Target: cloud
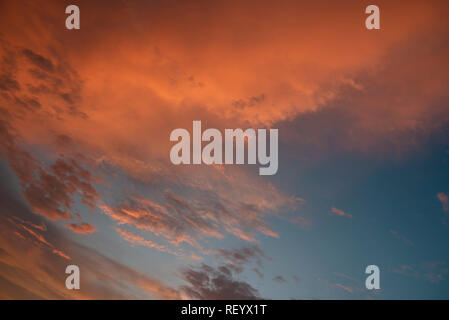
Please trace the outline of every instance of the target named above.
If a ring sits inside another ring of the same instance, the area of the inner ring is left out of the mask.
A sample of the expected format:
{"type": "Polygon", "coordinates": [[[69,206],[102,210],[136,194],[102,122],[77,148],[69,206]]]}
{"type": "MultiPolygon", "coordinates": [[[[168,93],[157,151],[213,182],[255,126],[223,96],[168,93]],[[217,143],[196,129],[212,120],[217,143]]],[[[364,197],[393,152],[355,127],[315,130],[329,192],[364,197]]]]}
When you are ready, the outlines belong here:
{"type": "Polygon", "coordinates": [[[338,216],[350,218],[352,218],[352,215],[334,207],[332,207],[331,212],[330,210],[329,214],[334,214],[338,216]]]}
{"type": "Polygon", "coordinates": [[[437,198],[438,198],[442,205],[443,210],[445,211],[449,211],[449,197],[444,193],[441,192],[437,194],[437,198]]]}
{"type": "Polygon", "coordinates": [[[362,297],[366,299],[372,299],[374,295],[378,295],[382,293],[381,289],[377,290],[373,290],[367,293],[365,286],[364,279],[358,279],[357,277],[353,277],[343,273],[337,272],[332,272],[332,279],[330,280],[323,278],[319,278],[317,279],[325,284],[326,289],[332,289],[337,294],[341,294],[342,290],[343,291],[350,294],[358,294],[362,297]]]}
{"type": "Polygon", "coordinates": [[[236,300],[249,300],[260,299],[258,291],[249,284],[245,282],[237,280],[233,277],[232,271],[224,266],[215,269],[203,263],[200,267],[194,269],[190,268],[183,270],[182,275],[183,279],[189,284],[187,286],[183,286],[181,289],[185,294],[194,299],[223,300],[227,300],[231,299],[236,300]]]}
{"type": "Polygon", "coordinates": [[[193,246],[199,246],[194,236],[208,235],[220,238],[221,234],[213,230],[210,224],[186,203],[176,196],[169,194],[167,197],[169,202],[167,206],[159,204],[148,199],[143,199],[135,198],[114,208],[105,205],[102,208],[104,213],[108,215],[120,225],[126,224],[136,228],[152,232],[154,235],[163,237],[174,245],[184,242],[191,244],[193,246]]]}
{"type": "MultiPolygon", "coordinates": [[[[20,123],[30,118],[40,124],[44,123],[53,116],[60,119],[66,114],[73,115],[77,114],[75,106],[71,103],[58,102],[48,96],[47,92],[35,92],[25,89],[26,85],[22,84],[15,90],[11,90],[10,86],[3,86],[5,93],[0,96],[2,115],[0,123],[2,128],[2,135],[4,139],[0,142],[0,150],[7,158],[12,169],[18,178],[25,198],[32,207],[35,213],[43,215],[52,220],[61,219],[70,221],[75,196],[79,197],[81,202],[90,208],[94,208],[98,195],[93,185],[94,179],[89,170],[81,164],[79,159],[67,157],[57,157],[52,164],[52,159],[46,159],[41,155],[46,148],[37,143],[33,152],[28,151],[26,145],[32,142],[24,136],[26,132],[20,123]]],[[[18,79],[19,83],[32,83],[49,89],[50,93],[58,95],[69,94],[74,97],[79,94],[79,82],[75,73],[67,66],[60,65],[56,68],[50,60],[27,49],[20,51],[6,41],[0,41],[1,57],[6,63],[1,65],[0,74],[5,74],[11,79],[18,79]],[[38,67],[40,71],[31,71],[34,65],[38,67]],[[36,72],[41,72],[37,80],[36,72]]],[[[32,127],[25,125],[27,129],[32,127]]]]}
{"type": "Polygon", "coordinates": [[[115,228],[115,229],[122,239],[134,245],[139,245],[144,246],[158,250],[164,252],[168,252],[176,255],[176,253],[170,251],[169,249],[162,245],[159,245],[151,241],[147,240],[140,236],[132,234],[131,232],[119,228],[115,228]]]}
{"type": "Polygon", "coordinates": [[[274,277],[273,280],[274,282],[281,283],[285,283],[286,281],[284,277],[280,275],[278,275],[274,277]]]}
{"type": "Polygon", "coordinates": [[[97,230],[95,227],[88,223],[83,223],[75,224],[77,223],[74,223],[67,225],[67,228],[71,229],[73,232],[81,234],[87,234],[96,232],[97,230]]]}
{"type": "Polygon", "coordinates": [[[30,221],[26,221],[18,217],[14,216],[11,218],[23,224],[29,225],[35,229],[42,231],[46,231],[47,229],[46,224],[42,222],[41,224],[37,225],[30,221]]]}
{"type": "Polygon", "coordinates": [[[66,254],[62,251],[61,250],[53,249],[53,251],[52,252],[57,255],[58,255],[67,260],[71,260],[71,258],[66,254]]]}
{"type": "Polygon", "coordinates": [[[432,283],[438,283],[442,281],[446,280],[449,274],[449,269],[445,261],[424,261],[420,263],[415,265],[401,265],[392,269],[394,273],[413,278],[426,280],[432,283]]]}
{"type": "Polygon", "coordinates": [[[131,298],[140,299],[144,298],[159,299],[180,299],[184,297],[177,290],[165,285],[160,281],[111,259],[90,248],[82,246],[69,239],[50,223],[43,228],[43,218],[32,213],[20,193],[11,190],[12,176],[3,162],[0,166],[3,178],[0,183],[0,282],[5,289],[0,294],[1,298],[18,299],[30,298],[37,299],[122,299],[131,298]],[[71,263],[77,264],[82,271],[83,284],[81,290],[67,290],[64,285],[66,275],[64,271],[70,258],[71,263]]]}
{"type": "MultiPolygon", "coordinates": [[[[103,212],[110,217],[120,225],[126,225],[150,232],[156,236],[164,239],[176,247],[183,242],[197,248],[202,248],[204,239],[210,238],[223,239],[228,233],[249,242],[256,242],[255,236],[256,232],[273,237],[278,237],[277,233],[270,229],[263,219],[264,212],[274,203],[265,203],[252,204],[250,196],[245,198],[246,203],[240,203],[236,195],[232,200],[226,189],[222,195],[219,190],[213,191],[205,188],[199,190],[195,187],[185,187],[195,194],[186,198],[167,190],[162,194],[160,200],[131,196],[126,200],[113,207],[105,204],[101,206],[103,212]]],[[[223,251],[222,254],[230,254],[230,252],[223,251]]],[[[247,252],[240,252],[244,255],[250,254],[247,252]]],[[[255,249],[255,254],[259,252],[255,249]]]]}
{"type": "Polygon", "coordinates": [[[299,284],[301,280],[301,278],[297,277],[299,276],[293,275],[292,277],[295,282],[295,283],[299,284]]]}
{"type": "Polygon", "coordinates": [[[254,261],[260,266],[262,265],[262,259],[271,259],[266,256],[264,252],[257,246],[253,244],[253,246],[238,248],[230,250],[224,249],[218,249],[217,254],[222,257],[226,259],[227,262],[232,264],[241,265],[247,264],[254,261]]]}
{"type": "Polygon", "coordinates": [[[48,59],[40,55],[35,53],[32,51],[28,49],[24,49],[22,52],[33,64],[44,71],[51,73],[55,70],[53,63],[48,59]]]}
{"type": "Polygon", "coordinates": [[[333,273],[334,275],[340,278],[344,278],[343,279],[351,281],[351,282],[360,283],[360,281],[352,277],[342,273],[334,272],[333,273]]]}
{"type": "Polygon", "coordinates": [[[260,279],[263,279],[264,278],[264,274],[257,268],[253,268],[252,270],[257,274],[260,279]]]}
{"type": "Polygon", "coordinates": [[[41,243],[42,243],[50,247],[53,247],[53,245],[47,242],[44,237],[31,229],[23,225],[21,225],[21,227],[35,238],[41,243]]]}
{"type": "Polygon", "coordinates": [[[298,215],[290,219],[288,219],[288,221],[296,225],[298,225],[302,227],[307,229],[311,227],[312,225],[312,221],[309,219],[305,217],[301,216],[298,215]]]}
{"type": "MultiPolygon", "coordinates": [[[[102,155],[136,175],[155,168],[155,159],[168,155],[166,139],[171,129],[186,126],[197,115],[217,127],[279,124],[303,116],[310,117],[335,108],[340,116],[327,128],[314,121],[309,126],[315,128],[310,134],[298,135],[303,141],[331,133],[350,148],[363,148],[376,152],[379,146],[389,143],[384,138],[409,129],[429,129],[436,123],[430,120],[446,121],[447,115],[436,102],[446,94],[447,75],[441,71],[447,63],[443,41],[447,23],[437,23],[439,12],[448,5],[440,1],[433,5],[414,3],[404,7],[396,3],[385,4],[384,9],[392,14],[383,21],[394,27],[382,31],[382,37],[367,38],[364,28],[354,28],[351,21],[360,20],[360,12],[350,3],[343,5],[329,2],[327,11],[323,14],[321,5],[283,2],[273,12],[272,3],[263,1],[255,12],[253,6],[232,2],[215,12],[213,22],[200,11],[196,17],[186,17],[180,3],[175,10],[166,4],[154,8],[144,3],[118,3],[106,14],[98,4],[86,3],[85,8],[101,23],[86,26],[92,33],[70,41],[56,26],[59,20],[59,7],[54,3],[43,11],[36,8],[28,18],[40,27],[39,32],[33,29],[15,30],[27,8],[20,4],[7,4],[10,15],[5,15],[2,20],[10,41],[29,44],[29,48],[19,50],[20,57],[33,72],[24,77],[22,67],[9,78],[27,90],[28,77],[45,82],[32,85],[44,109],[46,129],[27,119],[29,125],[20,129],[27,141],[37,134],[41,141],[49,139],[50,128],[54,138],[63,135],[71,138],[78,148],[90,155],[102,155]],[[47,91],[63,100],[61,111],[70,111],[70,105],[83,114],[85,118],[61,122],[53,121],[53,117],[62,118],[61,112],[48,109],[55,104],[43,99],[47,91]],[[119,27],[111,23],[124,10],[133,17],[133,24],[119,27]],[[47,43],[57,38],[59,46],[49,52],[44,45],[35,45],[35,38],[47,43]],[[313,27],[321,18],[334,26],[330,33],[313,27]],[[264,17],[249,28],[245,16],[264,17]],[[425,88],[426,95],[415,95],[411,88],[425,88]],[[177,18],[169,22],[160,18],[167,13],[177,18]],[[287,64],[278,52],[290,52],[287,64]],[[234,21],[229,29],[223,30],[219,25],[234,21]],[[235,51],[235,40],[241,46],[237,57],[235,51]],[[409,82],[401,82],[403,72],[408,75],[409,82]],[[293,44],[291,39],[299,34],[302,38],[293,44]],[[139,27],[148,22],[156,28],[139,27]],[[50,72],[51,64],[59,77],[50,72]],[[418,17],[412,24],[409,15],[418,17]],[[234,34],[241,34],[242,39],[236,40],[234,34]],[[302,32],[306,26],[314,32],[302,32]],[[197,38],[200,30],[205,39],[197,38]],[[203,85],[192,87],[192,81],[203,85]],[[114,50],[120,42],[122,50],[114,50]],[[114,42],[108,35],[114,32],[114,42]],[[55,85],[61,82],[64,90],[55,85]],[[76,53],[71,50],[75,44],[77,48],[76,53]],[[150,45],[144,39],[153,39],[150,45]],[[112,62],[117,68],[108,68],[112,62]],[[68,87],[71,82],[77,89],[68,87]],[[298,19],[298,11],[304,15],[298,19]],[[397,52],[403,46],[405,52],[397,52]]],[[[411,139],[397,138],[403,142],[411,139]]]]}
{"type": "MultiPolygon", "coordinates": [[[[23,197],[35,213],[53,221],[64,220],[71,231],[84,234],[95,232],[93,225],[73,221],[81,202],[83,210],[93,210],[100,204],[103,211],[117,223],[116,231],[120,238],[132,245],[139,245],[174,254],[186,256],[179,244],[187,243],[202,250],[209,238],[221,239],[231,235],[248,242],[257,243],[260,235],[278,238],[279,234],[267,222],[266,217],[278,215],[281,210],[294,208],[298,198],[284,194],[268,182],[253,174],[246,168],[203,167],[197,168],[175,168],[163,159],[170,146],[165,139],[171,127],[189,124],[193,115],[203,114],[211,120],[214,115],[200,107],[187,107],[185,114],[169,105],[166,120],[156,121],[159,108],[147,108],[147,104],[162,105],[168,103],[159,94],[145,89],[143,103],[132,97],[140,88],[132,88],[122,96],[123,92],[106,102],[101,88],[79,75],[86,75],[86,70],[57,49],[49,50],[25,44],[20,47],[10,38],[14,46],[5,41],[1,57],[11,63],[1,65],[2,87],[6,93],[1,96],[2,115],[0,125],[2,151],[19,181],[23,197]],[[131,131],[116,128],[113,114],[121,109],[124,101],[129,99],[126,104],[143,116],[119,120],[131,131]],[[124,183],[114,183],[113,178],[120,175],[139,187],[133,192],[120,188],[124,183]],[[135,230],[124,230],[123,226],[149,232],[160,239],[153,241],[137,235],[135,230]],[[132,131],[148,127],[148,123],[154,123],[155,129],[135,135],[132,131]],[[100,183],[112,185],[114,196],[107,200],[109,192],[100,183]],[[110,104],[108,112],[101,111],[99,107],[110,104]],[[143,149],[141,144],[153,146],[143,149]]],[[[75,258],[72,252],[56,247],[52,252],[54,256],[75,258]]],[[[263,103],[263,97],[249,95],[251,103],[263,103]]],[[[219,119],[216,126],[223,127],[224,123],[219,119]]]]}
{"type": "Polygon", "coordinates": [[[342,285],[344,284],[336,283],[335,286],[344,290],[348,292],[349,293],[353,293],[354,289],[348,286],[342,285]]]}
{"type": "Polygon", "coordinates": [[[237,274],[241,273],[248,267],[254,263],[258,266],[252,269],[260,278],[264,277],[262,272],[258,269],[263,267],[263,260],[267,259],[272,260],[256,245],[251,246],[231,249],[219,249],[216,251],[216,255],[221,258],[223,258],[225,263],[226,263],[226,267],[230,269],[237,274]]]}
{"type": "Polygon", "coordinates": [[[403,235],[398,233],[396,230],[391,229],[390,232],[395,238],[400,240],[406,244],[413,247],[414,243],[403,235]]]}
{"type": "Polygon", "coordinates": [[[35,228],[44,232],[47,231],[46,226],[44,230],[40,225],[36,225],[30,222],[27,222],[13,215],[12,218],[6,218],[12,226],[16,227],[16,230],[14,232],[15,235],[22,239],[27,239],[26,234],[32,235],[32,239],[37,240],[38,247],[42,245],[50,249],[49,251],[67,260],[71,260],[71,257],[69,256],[61,250],[55,248],[55,247],[52,243],[48,242],[44,236],[38,232],[26,226],[25,223],[29,224],[35,228]],[[27,232],[25,233],[18,231],[21,229],[27,232]]]}
{"type": "Polygon", "coordinates": [[[89,171],[86,170],[73,159],[59,159],[52,165],[48,169],[43,166],[28,153],[18,151],[15,153],[10,153],[9,158],[11,162],[11,166],[18,176],[23,189],[23,195],[33,208],[35,213],[43,215],[52,220],[61,219],[66,220],[70,220],[71,216],[70,212],[74,203],[74,197],[78,196],[83,204],[90,208],[94,208],[98,195],[95,189],[91,183],[93,181],[89,171]],[[24,172],[24,168],[19,165],[24,163],[28,166],[24,172]]]}

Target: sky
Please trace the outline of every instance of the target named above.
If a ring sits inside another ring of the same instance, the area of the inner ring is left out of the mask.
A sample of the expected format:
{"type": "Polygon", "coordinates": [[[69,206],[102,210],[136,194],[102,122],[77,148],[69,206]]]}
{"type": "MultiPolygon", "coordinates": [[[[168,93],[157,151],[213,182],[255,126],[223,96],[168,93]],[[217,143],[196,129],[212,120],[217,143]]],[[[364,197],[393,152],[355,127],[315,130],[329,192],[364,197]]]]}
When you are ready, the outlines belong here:
{"type": "Polygon", "coordinates": [[[366,1],[170,1],[75,1],[80,9],[80,30],[65,29],[66,8],[72,1],[0,1],[0,299],[449,299],[449,2],[441,0],[415,1],[384,0],[366,1]],[[179,127],[191,131],[193,121],[200,120],[204,128],[256,128],[279,129],[279,165],[276,175],[260,176],[258,165],[174,165],[170,160],[170,132],[179,127]],[[365,29],[365,7],[374,3],[380,7],[381,30],[365,29]],[[80,266],[81,290],[66,289],[66,265],[80,266]],[[365,268],[375,264],[380,270],[380,290],[365,289],[365,268]]]}

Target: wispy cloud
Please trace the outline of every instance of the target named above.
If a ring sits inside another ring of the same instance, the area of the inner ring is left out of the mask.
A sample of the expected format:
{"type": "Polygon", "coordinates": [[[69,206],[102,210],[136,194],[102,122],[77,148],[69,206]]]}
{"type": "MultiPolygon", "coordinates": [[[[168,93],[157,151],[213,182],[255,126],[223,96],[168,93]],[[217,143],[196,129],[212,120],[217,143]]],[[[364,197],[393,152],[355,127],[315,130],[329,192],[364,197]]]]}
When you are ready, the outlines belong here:
{"type": "Polygon", "coordinates": [[[348,292],[349,293],[353,293],[354,289],[352,287],[346,286],[340,283],[336,283],[335,286],[344,290],[348,292]]]}
{"type": "Polygon", "coordinates": [[[278,275],[274,277],[273,280],[275,282],[280,283],[284,283],[286,282],[285,278],[281,275],[278,275]]]}
{"type": "Polygon", "coordinates": [[[332,214],[343,217],[352,218],[352,215],[334,207],[332,207],[330,212],[329,213],[331,216],[332,214]]]}
{"type": "Polygon", "coordinates": [[[414,244],[413,242],[403,235],[401,234],[397,231],[393,229],[389,229],[390,232],[395,238],[400,240],[406,244],[410,246],[413,246],[414,244]]]}
{"type": "Polygon", "coordinates": [[[442,281],[446,280],[449,275],[449,269],[445,261],[424,261],[418,264],[408,265],[401,265],[397,267],[393,268],[393,272],[402,275],[409,277],[420,279],[424,279],[433,283],[438,283],[442,281]]]}
{"type": "Polygon", "coordinates": [[[441,192],[437,194],[437,197],[439,201],[440,201],[442,205],[442,209],[445,211],[449,211],[449,196],[446,194],[442,192],[441,192]]]}
{"type": "MultiPolygon", "coordinates": [[[[71,257],[65,253],[61,250],[57,249],[53,244],[46,240],[46,238],[36,230],[33,229],[20,222],[15,221],[24,221],[19,218],[14,216],[15,220],[7,218],[13,225],[22,229],[25,231],[35,239],[37,240],[39,245],[43,244],[46,247],[48,247],[49,251],[67,260],[71,260],[71,257]]],[[[14,233],[23,239],[27,239],[26,238],[23,233],[17,230],[14,233]]],[[[42,230],[41,225],[31,224],[32,226],[41,231],[45,232],[46,230],[42,230]]]]}
{"type": "Polygon", "coordinates": [[[292,276],[292,277],[295,283],[298,284],[301,282],[301,278],[295,275],[292,276]]]}
{"type": "Polygon", "coordinates": [[[218,249],[217,254],[225,259],[227,263],[237,266],[241,266],[249,263],[254,261],[260,268],[262,265],[262,260],[266,259],[271,260],[257,245],[247,247],[243,247],[230,250],[224,249],[218,249]]]}
{"type": "Polygon", "coordinates": [[[81,234],[87,234],[96,232],[97,230],[95,227],[88,223],[81,223],[75,224],[77,223],[74,223],[67,225],[67,228],[71,229],[73,232],[81,234]]]}
{"type": "Polygon", "coordinates": [[[153,248],[160,251],[165,252],[171,253],[176,255],[178,254],[170,250],[165,246],[157,244],[149,240],[146,240],[142,237],[134,234],[130,232],[119,228],[115,228],[115,229],[122,239],[132,244],[133,245],[138,245],[145,246],[151,248],[153,248]]]}

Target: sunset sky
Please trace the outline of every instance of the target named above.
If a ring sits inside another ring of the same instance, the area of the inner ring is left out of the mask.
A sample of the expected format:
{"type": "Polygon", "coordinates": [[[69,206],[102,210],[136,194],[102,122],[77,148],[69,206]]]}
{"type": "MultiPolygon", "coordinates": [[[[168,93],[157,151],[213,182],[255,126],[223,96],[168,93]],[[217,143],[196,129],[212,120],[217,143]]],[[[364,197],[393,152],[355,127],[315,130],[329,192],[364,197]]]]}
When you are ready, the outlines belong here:
{"type": "Polygon", "coordinates": [[[58,1],[0,0],[0,299],[449,299],[449,2],[445,0],[246,1],[96,0],[58,1]],[[203,128],[275,128],[279,130],[279,167],[276,175],[259,176],[259,165],[175,165],[170,162],[170,132],[179,127],[191,131],[193,120],[201,120],[203,128]],[[381,30],[365,29],[365,8],[372,3],[380,6],[381,30]],[[81,268],[81,290],[67,290],[65,268],[72,263],[81,268]],[[375,264],[380,268],[380,290],[365,289],[365,267],[375,264]],[[66,30],[66,6],[80,6],[81,29],[66,30]]]}

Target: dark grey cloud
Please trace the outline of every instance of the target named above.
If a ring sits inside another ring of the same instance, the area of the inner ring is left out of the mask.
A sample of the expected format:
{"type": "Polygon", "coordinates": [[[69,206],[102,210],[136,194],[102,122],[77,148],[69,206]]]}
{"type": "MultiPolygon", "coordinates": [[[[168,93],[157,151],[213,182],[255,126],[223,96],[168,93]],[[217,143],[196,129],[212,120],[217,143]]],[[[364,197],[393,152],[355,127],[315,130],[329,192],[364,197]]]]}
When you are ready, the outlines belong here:
{"type": "Polygon", "coordinates": [[[86,118],[86,114],[79,110],[81,101],[82,81],[80,77],[76,71],[60,57],[53,52],[46,55],[42,53],[37,53],[27,48],[19,48],[12,45],[0,37],[0,93],[4,93],[0,96],[0,109],[5,109],[13,111],[12,115],[16,117],[23,117],[25,112],[32,112],[44,117],[60,117],[68,115],[86,118]],[[33,78],[32,83],[27,80],[18,80],[18,74],[22,74],[21,79],[26,79],[33,78]],[[30,76],[25,78],[23,74],[30,76]]]}
{"type": "Polygon", "coordinates": [[[0,74],[0,90],[9,91],[15,91],[20,90],[20,86],[19,84],[14,78],[7,74],[0,74]]]}
{"type": "Polygon", "coordinates": [[[265,101],[266,97],[265,94],[259,94],[261,95],[254,96],[244,99],[240,99],[232,101],[232,106],[233,106],[239,109],[243,109],[249,107],[253,107],[260,104],[265,101]]]}
{"type": "Polygon", "coordinates": [[[285,278],[281,275],[278,275],[274,277],[273,280],[274,281],[280,283],[284,283],[286,282],[285,278]]]}
{"type": "Polygon", "coordinates": [[[259,267],[262,266],[262,259],[271,259],[266,256],[264,252],[260,248],[260,247],[256,245],[250,246],[232,249],[228,250],[229,249],[218,249],[217,254],[226,259],[230,263],[234,265],[241,266],[252,262],[256,262],[259,267]]]}
{"type": "Polygon", "coordinates": [[[36,53],[31,50],[27,49],[23,49],[22,52],[29,60],[32,64],[45,71],[51,73],[55,71],[55,68],[51,60],[48,59],[39,54],[36,53]]]}
{"type": "Polygon", "coordinates": [[[191,268],[185,269],[182,273],[182,278],[189,284],[180,288],[189,296],[194,299],[207,299],[224,300],[228,299],[243,300],[247,300],[260,299],[259,291],[249,284],[235,279],[231,270],[225,266],[221,266],[216,269],[215,269],[205,264],[197,268],[191,268]]]}

